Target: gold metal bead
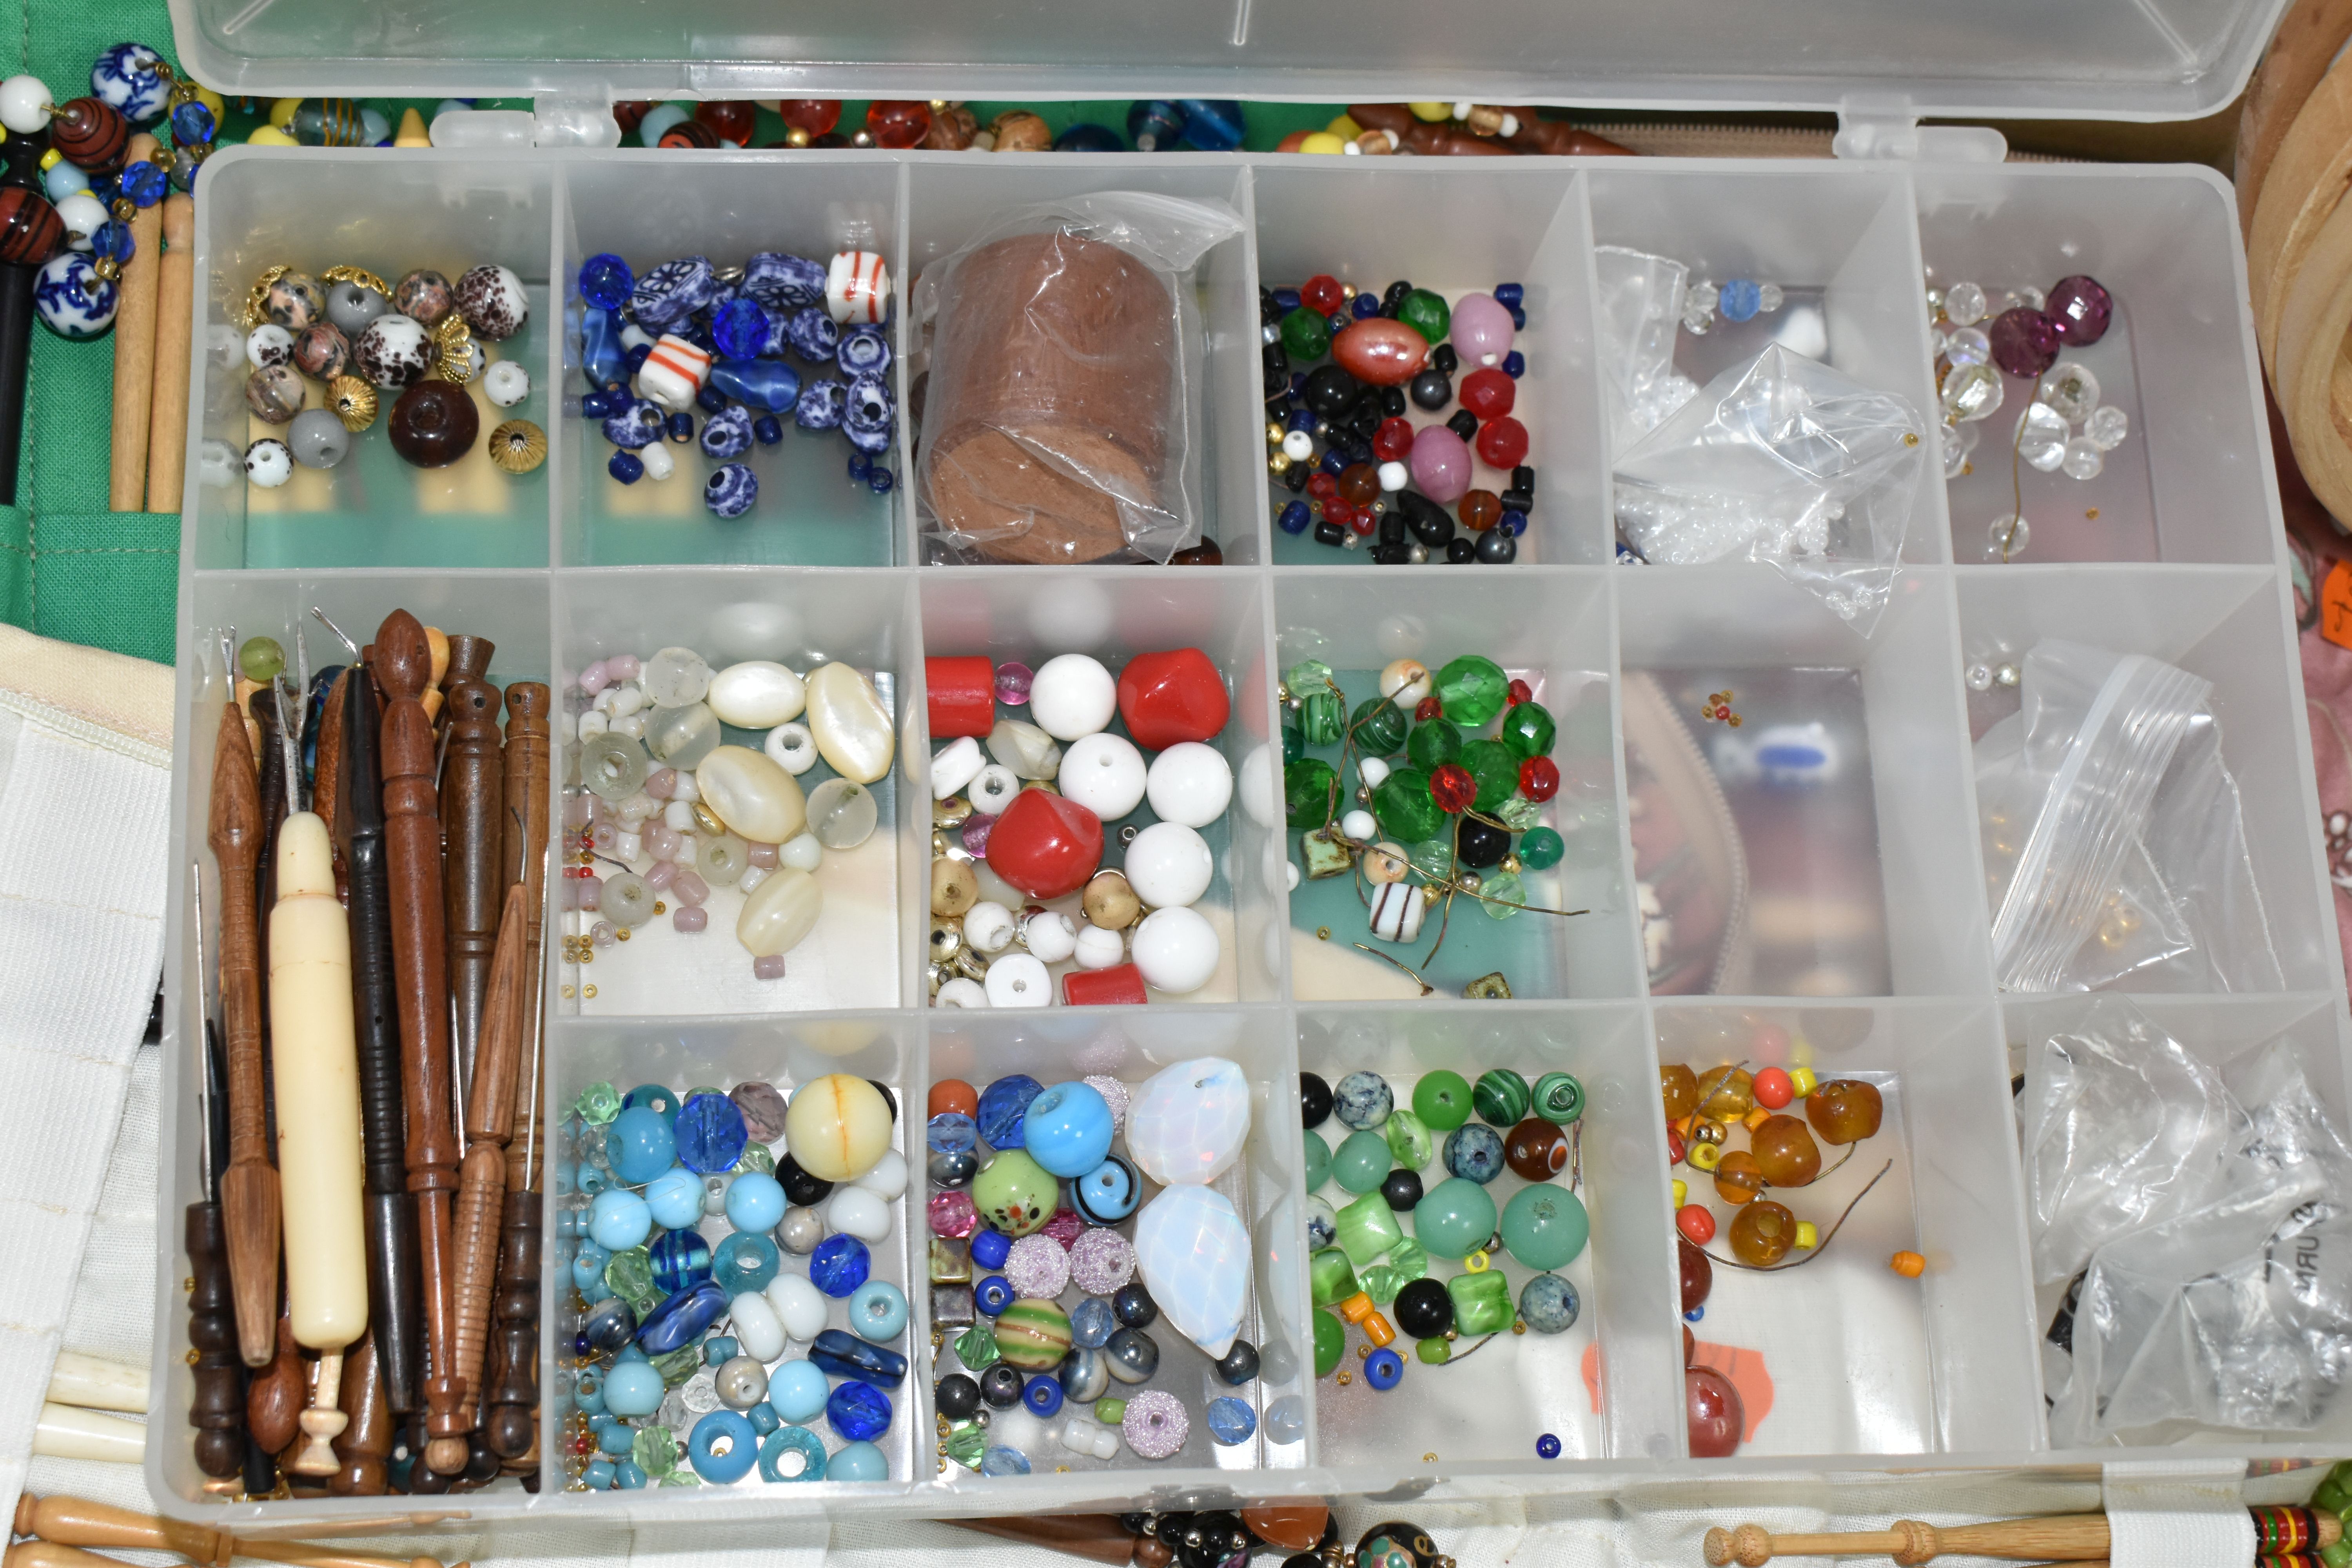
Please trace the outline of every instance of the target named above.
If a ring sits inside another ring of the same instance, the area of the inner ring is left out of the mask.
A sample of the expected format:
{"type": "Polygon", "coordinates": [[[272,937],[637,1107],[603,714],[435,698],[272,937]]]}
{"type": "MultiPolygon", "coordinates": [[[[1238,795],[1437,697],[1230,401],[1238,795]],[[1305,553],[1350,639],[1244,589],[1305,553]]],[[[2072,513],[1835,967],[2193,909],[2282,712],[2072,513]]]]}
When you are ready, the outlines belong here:
{"type": "Polygon", "coordinates": [[[1507,855],[1499,864],[1498,868],[1501,872],[1517,875],[1523,868],[1517,855],[1507,855]]]}
{"type": "Polygon", "coordinates": [[[657,916],[667,912],[666,902],[657,899],[653,907],[653,913],[657,916]]]}
{"type": "Polygon", "coordinates": [[[726,833],[725,826],[705,802],[697,799],[692,805],[693,814],[701,831],[713,836],[719,836],[726,833]]]}
{"type": "Polygon", "coordinates": [[[1270,420],[1265,426],[1266,444],[1271,447],[1281,446],[1285,432],[1281,423],[1270,420]]]}
{"type": "Polygon", "coordinates": [[[328,387],[328,405],[348,431],[355,434],[364,432],[374,423],[378,413],[377,389],[363,379],[347,374],[333,378],[328,387]]]}
{"type": "Polygon", "coordinates": [[[1343,1368],[1336,1373],[1335,1381],[1341,1386],[1346,1386],[1351,1384],[1352,1378],[1350,1372],[1343,1368]]]}
{"type": "Polygon", "coordinates": [[[593,984],[584,985],[582,989],[582,994],[584,999],[593,999],[597,994],[597,988],[593,984]]]}
{"type": "Polygon", "coordinates": [[[620,927],[616,931],[616,940],[625,942],[630,940],[630,927],[620,927]]]}
{"type": "Polygon", "coordinates": [[[433,378],[459,384],[469,384],[480,373],[469,327],[461,313],[453,309],[431,331],[438,353],[436,362],[430,374],[433,378]]]}
{"type": "Polygon", "coordinates": [[[291,269],[288,265],[278,264],[265,269],[257,279],[251,288],[240,317],[242,326],[248,332],[258,327],[267,318],[267,304],[269,289],[291,269]]]}
{"type": "Polygon", "coordinates": [[[945,829],[961,827],[969,820],[972,813],[972,808],[968,799],[959,794],[936,802],[933,808],[933,824],[935,828],[945,829]]]}
{"type": "Polygon", "coordinates": [[[1276,450],[1269,454],[1267,461],[1267,468],[1270,474],[1278,477],[1287,473],[1292,465],[1292,460],[1286,452],[1276,450]]]}
{"type": "Polygon", "coordinates": [[[812,139],[811,134],[804,127],[792,126],[787,129],[786,141],[789,146],[794,148],[806,148],[811,144],[812,139]]]}
{"type": "Polygon", "coordinates": [[[544,431],[537,425],[527,419],[512,419],[500,424],[492,431],[489,441],[489,455],[492,461],[504,471],[515,475],[528,474],[541,467],[547,456],[548,443],[544,431]]]}
{"type": "Polygon", "coordinates": [[[320,274],[321,280],[331,283],[341,282],[351,282],[371,289],[388,298],[392,290],[390,286],[380,277],[362,268],[345,265],[339,265],[326,269],[320,274]]]}

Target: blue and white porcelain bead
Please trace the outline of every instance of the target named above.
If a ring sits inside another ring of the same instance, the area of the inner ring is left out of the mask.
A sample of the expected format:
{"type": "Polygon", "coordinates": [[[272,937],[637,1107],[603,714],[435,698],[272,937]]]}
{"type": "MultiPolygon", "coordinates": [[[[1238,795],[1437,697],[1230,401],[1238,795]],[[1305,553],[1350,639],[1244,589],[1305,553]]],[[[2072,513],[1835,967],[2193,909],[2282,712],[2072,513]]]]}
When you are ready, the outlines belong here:
{"type": "Polygon", "coordinates": [[[845,429],[854,434],[887,428],[895,416],[895,398],[887,381],[882,375],[867,374],[856,376],[848,383],[847,405],[844,420],[845,429]]]}
{"type": "Polygon", "coordinates": [[[713,367],[708,390],[770,413],[793,408],[802,393],[802,380],[797,372],[779,361],[769,359],[721,361],[713,367]]]}
{"type": "Polygon", "coordinates": [[[843,383],[829,377],[810,381],[800,393],[793,408],[795,424],[803,429],[822,430],[838,428],[843,422],[848,405],[848,389],[843,383]]]}
{"type": "Polygon", "coordinates": [[[728,463],[713,472],[706,481],[704,491],[705,505],[717,516],[728,519],[739,518],[751,510],[757,499],[759,481],[749,467],[740,463],[728,463]]]}
{"type": "Polygon", "coordinates": [[[91,256],[69,249],[49,259],[40,269],[35,287],[35,301],[43,322],[61,336],[78,341],[102,334],[112,323],[121,300],[118,284],[100,277],[91,256]]]}
{"type": "Polygon", "coordinates": [[[740,289],[772,312],[796,310],[824,303],[826,268],[814,260],[780,252],[757,252],[748,258],[740,289]]]}
{"type": "Polygon", "coordinates": [[[1151,1297],[1172,1327],[1213,1359],[1223,1359],[1240,1331],[1249,1292],[1252,1268],[1250,1237],[1230,1200],[1213,1188],[1200,1185],[1170,1186],[1144,1206],[1137,1220],[1134,1240],[1138,1266],[1151,1297]]]}
{"type": "Polygon", "coordinates": [[[634,401],[607,416],[602,423],[602,434],[615,446],[633,452],[661,439],[664,432],[664,419],[660,410],[649,402],[634,401]]]}
{"type": "Polygon", "coordinates": [[[1335,1112],[1344,1124],[1358,1131],[1375,1130],[1386,1122],[1393,1108],[1393,1094],[1388,1083],[1378,1074],[1359,1070],[1346,1075],[1333,1089],[1335,1112]]]}
{"type": "Polygon", "coordinates": [[[749,450],[753,443],[751,416],[741,405],[730,405],[707,419],[700,435],[700,447],[707,458],[721,460],[731,459],[749,450]]]}
{"type": "Polygon", "coordinates": [[[772,355],[786,347],[803,359],[819,364],[835,362],[841,338],[841,328],[821,306],[811,306],[798,310],[781,323],[782,346],[772,334],[769,351],[772,355]]]}
{"type": "Polygon", "coordinates": [[[1209,1057],[1181,1062],[1160,1071],[1137,1089],[1128,1115],[1128,1152],[1143,1174],[1165,1185],[1205,1184],[1235,1163],[1248,1131],[1251,1109],[1251,1086],[1238,1065],[1225,1058],[1209,1057]]]}
{"type": "Polygon", "coordinates": [[[1306,1225],[1309,1254],[1336,1244],[1336,1215],[1330,1204],[1323,1198],[1310,1194],[1307,1200],[1306,1225]]]}
{"type": "MultiPolygon", "coordinates": [[[[689,255],[659,264],[636,282],[631,297],[635,322],[647,332],[657,333],[675,330],[718,296],[719,288],[708,258],[689,255]]],[[[659,106],[647,119],[668,106],[659,106]]]]}
{"type": "Polygon", "coordinates": [[[888,370],[892,356],[886,333],[880,326],[859,326],[841,334],[836,352],[836,363],[844,374],[852,377],[867,374],[881,375],[888,370]]]}
{"type": "Polygon", "coordinates": [[[1443,1147],[1443,1160],[1450,1174],[1482,1184],[1492,1182],[1506,1163],[1502,1136],[1482,1122],[1472,1121],[1449,1133],[1443,1147]]]}
{"type": "Polygon", "coordinates": [[[90,76],[93,94],[122,113],[133,125],[147,122],[162,113],[169,96],[170,83],[159,68],[163,58],[150,47],[135,42],[122,42],[110,47],[97,56],[90,76]]]}

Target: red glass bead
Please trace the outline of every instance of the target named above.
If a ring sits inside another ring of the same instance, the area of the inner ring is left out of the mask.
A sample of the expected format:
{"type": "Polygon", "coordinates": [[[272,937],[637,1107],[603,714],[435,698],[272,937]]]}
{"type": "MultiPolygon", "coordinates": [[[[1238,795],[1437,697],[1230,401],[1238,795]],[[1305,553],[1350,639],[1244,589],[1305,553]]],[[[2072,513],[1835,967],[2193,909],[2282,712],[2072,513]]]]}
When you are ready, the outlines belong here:
{"type": "Polygon", "coordinates": [[[1686,1405],[1690,1457],[1696,1458],[1728,1458],[1738,1450],[1744,1427],[1744,1405],[1735,1386],[1727,1376],[1709,1367],[1693,1367],[1685,1372],[1686,1405]]]}
{"type": "Polygon", "coordinates": [[[1457,514],[1462,526],[1475,532],[1483,532],[1493,529],[1500,521],[1502,510],[1500,500],[1493,491],[1482,489],[1472,489],[1462,497],[1457,508],[1457,514]]]}
{"type": "Polygon", "coordinates": [[[1490,467],[1506,469],[1514,468],[1524,462],[1529,449],[1529,439],[1524,426],[1514,418],[1505,416],[1485,423],[1478,431],[1475,445],[1479,458],[1490,467]]]}
{"type": "Polygon", "coordinates": [[[928,657],[925,661],[928,719],[931,738],[936,741],[963,737],[985,737],[992,731],[995,720],[994,668],[987,656],[968,657],[928,657]]]}
{"type": "Polygon", "coordinates": [[[1339,494],[1352,505],[1362,506],[1378,497],[1381,491],[1376,469],[1370,463],[1353,463],[1343,468],[1338,478],[1339,494]]]}
{"type": "Polygon", "coordinates": [[[655,105],[654,100],[624,100],[613,104],[613,115],[624,137],[635,133],[645,116],[655,105]]]}
{"type": "Polygon", "coordinates": [[[1669,1125],[1666,1133],[1671,1164],[1682,1163],[1686,1152],[1685,1141],[1679,1131],[1669,1125]]]}
{"type": "Polygon", "coordinates": [[[1369,507],[1353,509],[1347,524],[1359,535],[1369,536],[1374,532],[1378,525],[1379,520],[1369,507]]]}
{"type": "Polygon", "coordinates": [[[1337,310],[1345,300],[1344,290],[1338,280],[1327,274],[1318,274],[1302,286],[1300,291],[1301,301],[1308,307],[1326,315],[1337,310]]]}
{"type": "Polygon", "coordinates": [[[1676,1211],[1675,1220],[1677,1229],[1694,1244],[1703,1246],[1714,1238],[1717,1227],[1713,1214],[1703,1205],[1693,1204],[1685,1205],[1676,1211]]]}
{"type": "Polygon", "coordinates": [[[876,100],[867,107],[865,124],[877,146],[895,150],[917,147],[929,136],[932,118],[927,100],[876,100]]]}
{"type": "Polygon", "coordinates": [[[1144,980],[1139,968],[1130,962],[1097,971],[1074,970],[1065,974],[1063,984],[1065,1004],[1073,1006],[1100,1005],[1144,1005],[1148,1000],[1144,980]]]}
{"type": "Polygon", "coordinates": [[[987,865],[1008,883],[1030,897],[1046,900],[1079,891],[1100,865],[1103,839],[1101,821],[1088,809],[1055,793],[1041,789],[1023,789],[993,825],[987,845],[987,865]]]}
{"type": "Polygon", "coordinates": [[[1474,803],[1477,791],[1476,781],[1468,770],[1456,763],[1449,763],[1441,765],[1430,774],[1430,790],[1432,797],[1441,809],[1450,814],[1458,814],[1468,809],[1474,803]]]}
{"type": "Polygon", "coordinates": [[[1538,803],[1550,800],[1557,794],[1560,782],[1559,769],[1549,757],[1538,756],[1527,759],[1521,763],[1518,774],[1519,791],[1528,799],[1538,803]]]}
{"type": "Polygon", "coordinates": [[[130,126],[122,113],[95,96],[73,99],[56,110],[48,129],[51,147],[66,160],[91,175],[113,174],[126,163],[130,126]]]}
{"type": "Polygon", "coordinates": [[[1184,741],[1207,742],[1223,731],[1230,713],[1230,698],[1214,665],[1200,648],[1187,647],[1135,655],[1124,667],[1118,680],[1118,705],[1132,741],[1147,751],[1158,751],[1184,741]]]}
{"type": "Polygon", "coordinates": [[[1482,423],[1512,413],[1516,399],[1516,382],[1501,370],[1483,368],[1473,372],[1461,382],[1456,390],[1457,401],[1482,423]]]}
{"type": "Polygon", "coordinates": [[[2058,323],[2046,313],[2024,306],[2003,312],[1991,323],[1989,333],[1992,361],[2000,370],[2021,378],[2032,379],[2046,372],[2055,361],[2063,342],[2058,323]]]}
{"type": "Polygon", "coordinates": [[[788,126],[804,131],[814,137],[834,132],[841,118],[841,102],[834,100],[786,100],[778,101],[777,107],[780,116],[788,126]]]}
{"type": "Polygon", "coordinates": [[[1309,496],[1319,500],[1328,501],[1339,494],[1337,479],[1330,474],[1318,471],[1308,479],[1306,489],[1309,496]]]}
{"type": "Polygon", "coordinates": [[[1332,359],[1357,379],[1376,385],[1402,385],[1425,365],[1430,345],[1416,331],[1400,321],[1376,316],[1357,322],[1333,338],[1330,349],[1332,359]]]}
{"type": "Polygon", "coordinates": [[[1417,722],[1425,722],[1442,715],[1443,708],[1442,702],[1436,696],[1432,695],[1423,699],[1416,705],[1414,717],[1417,722]]]}
{"type": "Polygon", "coordinates": [[[1531,700],[1533,696],[1531,686],[1524,679],[1515,679],[1510,681],[1507,689],[1507,704],[1512,707],[1531,700]]]}
{"type": "Polygon", "coordinates": [[[1409,420],[1400,416],[1384,419],[1376,429],[1371,444],[1375,456],[1384,461],[1401,461],[1408,457],[1413,442],[1414,431],[1409,420]]]}
{"type": "Polygon", "coordinates": [[[714,149],[720,144],[720,137],[710,126],[696,120],[688,120],[671,126],[660,135],[657,145],[663,148],[714,149]]]}
{"type": "Polygon", "coordinates": [[[1351,521],[1355,514],[1355,509],[1345,501],[1335,498],[1324,504],[1322,516],[1325,520],[1344,526],[1351,521]]]}
{"type": "Polygon", "coordinates": [[[748,145],[756,125],[756,106],[751,102],[740,100],[709,100],[698,105],[695,118],[711,129],[722,140],[740,147],[748,145]]]}

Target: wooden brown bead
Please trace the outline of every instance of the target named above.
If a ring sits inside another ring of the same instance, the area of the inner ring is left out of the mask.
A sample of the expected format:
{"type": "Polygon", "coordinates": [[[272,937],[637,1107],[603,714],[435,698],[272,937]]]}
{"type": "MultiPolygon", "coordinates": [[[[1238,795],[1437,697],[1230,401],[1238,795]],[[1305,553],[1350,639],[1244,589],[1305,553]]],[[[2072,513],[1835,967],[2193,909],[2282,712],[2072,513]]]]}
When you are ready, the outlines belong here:
{"type": "Polygon", "coordinates": [[[454,462],[471,449],[479,434],[479,416],[472,399],[462,387],[446,382],[425,379],[409,386],[394,405],[387,424],[391,443],[403,459],[421,468],[440,468],[454,462]]]}

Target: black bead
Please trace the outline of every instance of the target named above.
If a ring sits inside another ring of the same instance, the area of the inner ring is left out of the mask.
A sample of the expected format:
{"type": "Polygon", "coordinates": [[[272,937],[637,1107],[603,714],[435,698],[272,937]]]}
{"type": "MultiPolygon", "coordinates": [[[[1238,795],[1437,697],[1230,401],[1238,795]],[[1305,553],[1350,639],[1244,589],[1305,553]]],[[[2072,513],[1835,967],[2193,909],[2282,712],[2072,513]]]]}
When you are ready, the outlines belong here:
{"type": "Polygon", "coordinates": [[[1294,462],[1284,474],[1283,480],[1286,489],[1294,495],[1304,491],[1314,471],[1313,465],[1294,462]]]}
{"type": "Polygon", "coordinates": [[[1142,1511],[1122,1512],[1116,1516],[1121,1530],[1135,1535],[1144,1534],[1150,1521],[1151,1515],[1142,1511]]]}
{"type": "Polygon", "coordinates": [[[1383,291],[1381,298],[1383,306],[1392,312],[1412,293],[1413,286],[1409,280],[1400,279],[1391,282],[1383,291]]]}
{"type": "Polygon", "coordinates": [[[1279,373],[1286,381],[1290,367],[1285,348],[1279,343],[1266,344],[1262,350],[1262,364],[1270,373],[1279,373]]]}
{"type": "Polygon", "coordinates": [[[1383,416],[1377,403],[1368,400],[1360,404],[1350,417],[1349,425],[1358,436],[1368,441],[1376,433],[1383,416]]]}
{"type": "Polygon", "coordinates": [[[1454,1324],[1454,1317],[1451,1298],[1444,1283],[1434,1279],[1425,1278],[1411,1281],[1399,1290],[1390,1310],[1397,1330],[1416,1340],[1440,1337],[1454,1324]]]}
{"type": "Polygon", "coordinates": [[[1352,405],[1360,393],[1361,385],[1349,373],[1336,363],[1325,363],[1307,374],[1302,392],[1302,399],[1306,406],[1319,416],[1327,419],[1342,414],[1352,405]]]}
{"type": "Polygon", "coordinates": [[[970,1150],[930,1152],[927,1163],[927,1173],[933,1184],[943,1188],[961,1188],[969,1185],[976,1176],[978,1166],[976,1152],[970,1150]]]}
{"type": "Polygon", "coordinates": [[[1391,506],[1379,516],[1377,526],[1377,536],[1380,545],[1402,548],[1404,544],[1406,532],[1403,514],[1400,509],[1391,506]]]}
{"type": "Polygon", "coordinates": [[[1328,546],[1339,547],[1342,545],[1346,536],[1346,530],[1339,524],[1327,520],[1318,520],[1312,532],[1317,542],[1328,546]]]}
{"type": "Polygon", "coordinates": [[[1285,1559],[1280,1568],[1323,1568],[1323,1559],[1314,1550],[1298,1552],[1285,1559]]]}
{"type": "Polygon", "coordinates": [[[1456,536],[1448,541],[1445,546],[1445,558],[1448,563],[1457,564],[1469,563],[1476,558],[1476,548],[1475,542],[1467,537],[1456,536]]]}
{"type": "Polygon", "coordinates": [[[1511,477],[1511,487],[1514,490],[1532,492],[1537,472],[1531,465],[1520,465],[1513,469],[1511,477]]]}
{"type": "Polygon", "coordinates": [[[1515,510],[1526,513],[1530,513],[1534,508],[1531,489],[1515,488],[1506,491],[1498,498],[1504,510],[1515,510]]]}
{"type": "Polygon", "coordinates": [[[1367,553],[1375,564],[1392,565],[1411,563],[1410,547],[1402,543],[1382,543],[1372,546],[1367,553]]]}
{"type": "MultiPolygon", "coordinates": [[[[1288,376],[1286,372],[1269,366],[1264,372],[1263,386],[1265,397],[1271,406],[1283,398],[1288,389],[1288,376]]],[[[1280,410],[1276,407],[1269,406],[1269,417],[1280,418],[1280,410]]]]}
{"type": "Polygon", "coordinates": [[[1386,386],[1380,389],[1380,407],[1384,417],[1403,417],[1408,406],[1407,394],[1403,388],[1395,386],[1386,386]]]}
{"type": "Polygon", "coordinates": [[[1423,1186],[1419,1173],[1409,1169],[1397,1169],[1391,1172],[1381,1184],[1380,1191],[1392,1212],[1402,1213],[1412,1210],[1423,1197],[1423,1186]]]}
{"type": "Polygon", "coordinates": [[[889,1110],[894,1125],[898,1118],[898,1105],[895,1094],[887,1086],[879,1080],[868,1079],[869,1084],[880,1094],[889,1110]]]}
{"type": "Polygon", "coordinates": [[[1334,1097],[1327,1080],[1313,1072],[1303,1071],[1299,1074],[1301,1111],[1304,1130],[1311,1130],[1322,1124],[1331,1115],[1334,1106],[1334,1097]]]}
{"type": "Polygon", "coordinates": [[[1458,822],[1455,842],[1457,858],[1463,866],[1481,869],[1498,864],[1510,850],[1511,836],[1507,830],[1465,816],[1458,822]]]}
{"type": "Polygon", "coordinates": [[[1410,397],[1413,405],[1424,410],[1433,412],[1445,406],[1454,397],[1453,388],[1449,378],[1442,372],[1433,369],[1424,369],[1414,375],[1410,384],[1410,397]]]}
{"type": "Polygon", "coordinates": [[[788,1152],[778,1160],[774,1174],[789,1203],[797,1206],[813,1206],[830,1195],[834,1184],[808,1173],[788,1152]]]}
{"type": "Polygon", "coordinates": [[[1261,325],[1278,325],[1284,312],[1276,305],[1270,289],[1261,288],[1261,325]]]}
{"type": "Polygon", "coordinates": [[[1193,1518],[1190,1512],[1161,1513],[1155,1522],[1153,1534],[1163,1543],[1172,1547],[1181,1547],[1193,1518]]]}
{"type": "Polygon", "coordinates": [[[1446,422],[1446,426],[1466,442],[1474,438],[1478,431],[1478,422],[1467,409],[1457,410],[1455,415],[1446,422]]]}
{"type": "Polygon", "coordinates": [[[1240,1386],[1251,1382],[1258,1373],[1260,1363],[1260,1353],[1248,1341],[1236,1339],[1227,1353],[1215,1363],[1217,1373],[1226,1384],[1240,1386]]]}
{"type": "Polygon", "coordinates": [[[982,1396],[979,1384],[966,1373],[955,1373],[941,1378],[935,1386],[935,1407],[939,1413],[952,1421],[964,1419],[979,1407],[982,1396]]]}
{"type": "Polygon", "coordinates": [[[979,1385],[982,1397],[991,1405],[999,1408],[1010,1408],[1021,1402],[1024,1383],[1020,1373],[1009,1365],[1000,1363],[990,1367],[982,1373],[979,1385]]]}
{"type": "Polygon", "coordinates": [[[1451,342],[1439,344],[1431,353],[1430,363],[1437,370],[1450,376],[1457,371],[1459,363],[1457,353],[1451,342]]]}
{"type": "Polygon", "coordinates": [[[1479,537],[1476,546],[1477,559],[1482,563],[1491,564],[1508,564],[1515,560],[1517,548],[1517,540],[1498,527],[1489,531],[1479,537]]]}
{"type": "Polygon", "coordinates": [[[1454,518],[1445,509],[1414,490],[1407,489],[1394,493],[1395,509],[1402,511],[1414,538],[1432,550],[1444,547],[1456,534],[1456,525],[1454,518]]]}
{"type": "Polygon", "coordinates": [[[1114,1314],[1119,1323],[1126,1327],[1145,1328],[1156,1320],[1160,1313],[1155,1302],[1142,1284],[1136,1282],[1121,1288],[1112,1298],[1114,1314]]]}

